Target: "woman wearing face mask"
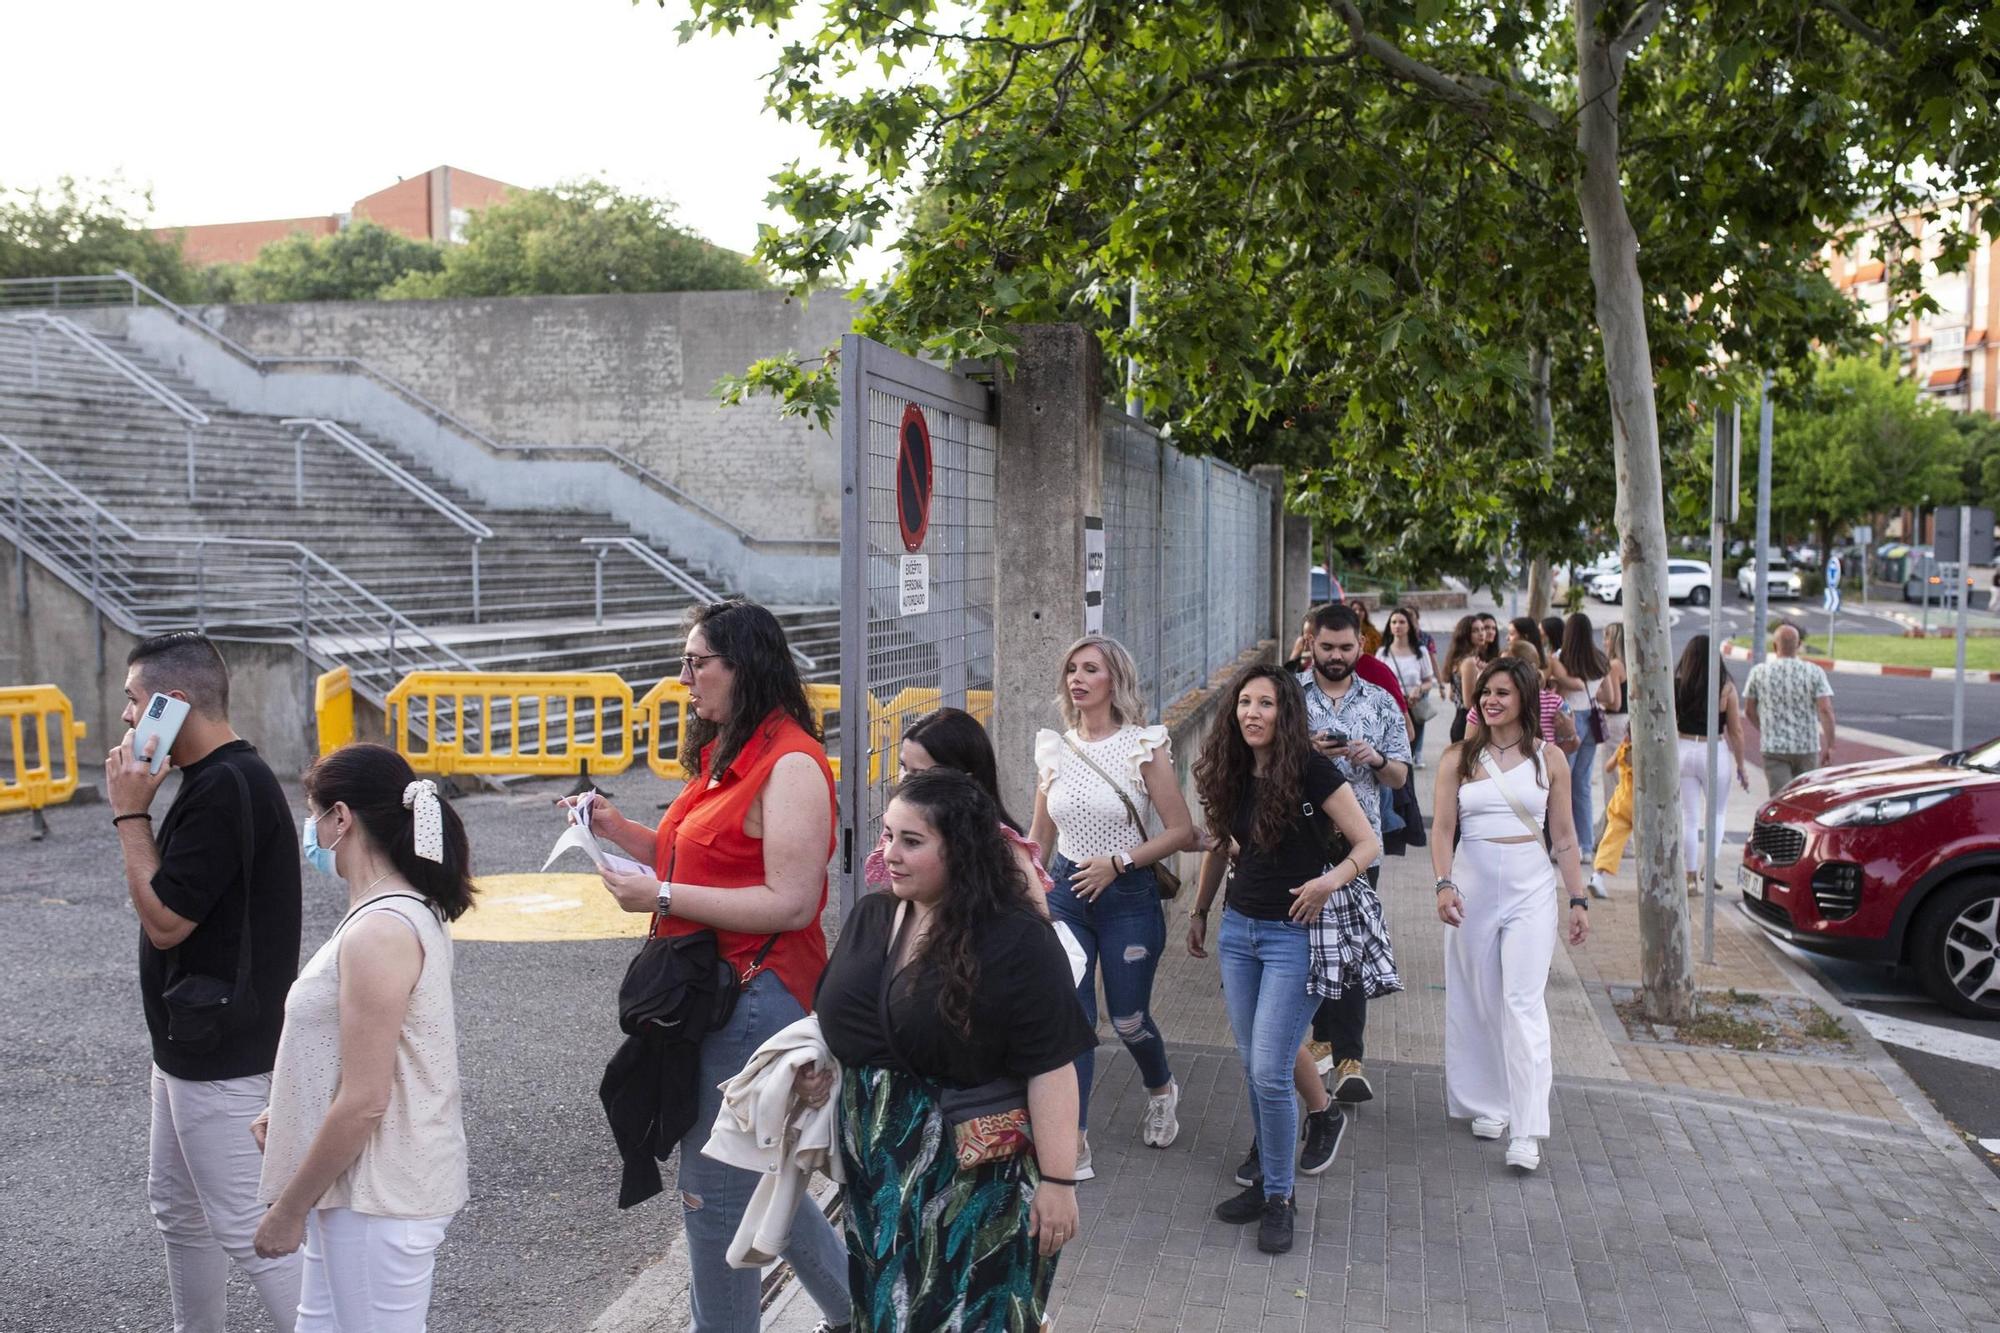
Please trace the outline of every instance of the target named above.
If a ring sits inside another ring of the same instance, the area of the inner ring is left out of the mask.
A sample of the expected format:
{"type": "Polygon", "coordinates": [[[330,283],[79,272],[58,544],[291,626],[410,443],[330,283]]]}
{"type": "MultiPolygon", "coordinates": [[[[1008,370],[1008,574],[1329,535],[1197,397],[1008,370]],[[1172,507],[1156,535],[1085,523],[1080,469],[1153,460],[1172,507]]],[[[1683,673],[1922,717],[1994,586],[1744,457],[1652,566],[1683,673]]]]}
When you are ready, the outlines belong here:
{"type": "Polygon", "coordinates": [[[473,896],[465,831],[455,812],[392,749],[354,743],[320,759],[306,775],[305,857],[317,870],[346,882],[349,910],[334,933],[302,969],[287,999],[269,1109],[252,1127],[265,1154],[259,1197],[270,1206],[254,1242],[258,1254],[270,1257],[306,1247],[297,1328],[304,1333],[419,1333],[426,1323],[436,1248],[467,1194],[467,1147],[462,1123],[452,988],[453,946],[446,924],[468,910],[473,896]]]}
{"type": "MultiPolygon", "coordinates": [[[[1039,776],[1031,840],[1054,851],[1049,905],[1053,918],[1067,926],[1085,953],[1085,970],[1076,992],[1089,1022],[1097,1019],[1097,972],[1101,967],[1114,1028],[1132,1055],[1150,1094],[1141,1124],[1141,1141],[1153,1148],[1167,1148],[1178,1134],[1179,1085],[1173,1079],[1163,1038],[1150,1012],[1152,987],[1166,930],[1154,865],[1193,844],[1193,824],[1175,774],[1166,727],[1147,725],[1135,667],[1128,652],[1112,639],[1092,635],[1078,640],[1064,656],[1059,701],[1067,731],[1041,730],[1035,740],[1035,760],[1039,776]],[[1154,810],[1164,828],[1156,835],[1149,831],[1154,810]]],[[[1082,1127],[1086,1128],[1094,1059],[1087,1051],[1078,1062],[1082,1127]]],[[[1080,1179],[1092,1178],[1087,1135],[1076,1168],[1080,1179]]]]}
{"type": "MultiPolygon", "coordinates": [[[[814,1004],[820,1027],[840,1070],[840,1134],[854,1326],[858,1333],[930,1333],[934,1330],[1034,1333],[1043,1327],[1058,1251],[1076,1235],[1077,1056],[1095,1044],[1093,1029],[1072,1001],[1070,969],[1050,927],[1034,910],[1026,878],[1000,828],[1000,810],[973,778],[941,766],[907,776],[884,812],[881,849],[890,887],[864,896],[847,919],[814,1004]],[[953,1090],[971,1090],[982,1119],[960,1127],[947,1115],[953,1090]]],[[[796,1085],[807,1103],[823,1104],[831,1077],[814,1073],[796,1085]]]]}

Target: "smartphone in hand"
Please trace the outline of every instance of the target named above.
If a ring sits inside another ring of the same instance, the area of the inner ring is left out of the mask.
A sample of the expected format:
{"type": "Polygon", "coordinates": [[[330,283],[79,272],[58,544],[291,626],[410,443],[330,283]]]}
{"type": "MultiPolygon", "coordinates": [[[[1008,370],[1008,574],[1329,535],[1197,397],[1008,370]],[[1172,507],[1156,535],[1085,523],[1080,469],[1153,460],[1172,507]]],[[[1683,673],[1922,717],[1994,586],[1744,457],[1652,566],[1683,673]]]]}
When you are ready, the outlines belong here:
{"type": "Polygon", "coordinates": [[[134,730],[133,749],[134,756],[145,760],[149,744],[157,737],[149,764],[149,773],[157,775],[167,760],[168,754],[189,711],[189,702],[156,692],[151,697],[134,730]]]}

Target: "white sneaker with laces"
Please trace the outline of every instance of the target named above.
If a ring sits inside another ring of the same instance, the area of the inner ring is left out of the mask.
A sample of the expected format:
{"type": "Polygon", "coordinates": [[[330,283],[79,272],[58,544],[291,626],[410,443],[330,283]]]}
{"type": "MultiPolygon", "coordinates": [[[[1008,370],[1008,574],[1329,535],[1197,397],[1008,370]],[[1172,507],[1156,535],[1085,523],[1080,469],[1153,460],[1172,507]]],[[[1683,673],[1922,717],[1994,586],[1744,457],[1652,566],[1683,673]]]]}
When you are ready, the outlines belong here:
{"type": "Polygon", "coordinates": [[[1523,1172],[1532,1172],[1540,1166],[1540,1155],[1538,1141],[1530,1137],[1516,1137],[1511,1140],[1505,1155],[1507,1165],[1523,1172]]]}
{"type": "Polygon", "coordinates": [[[1152,1148],[1163,1149],[1171,1145],[1177,1137],[1179,1126],[1176,1114],[1180,1093],[1177,1081],[1170,1081],[1165,1092],[1150,1096],[1142,1121],[1142,1142],[1152,1148]]]}
{"type": "Polygon", "coordinates": [[[1608,899],[1609,895],[1602,873],[1597,871],[1593,870],[1587,882],[1588,891],[1593,898],[1600,899],[1608,899]]]}
{"type": "Polygon", "coordinates": [[[1503,1119],[1492,1117],[1480,1116],[1474,1118],[1471,1123],[1471,1131],[1475,1138],[1487,1140],[1496,1140],[1504,1134],[1508,1123],[1503,1119]]]}

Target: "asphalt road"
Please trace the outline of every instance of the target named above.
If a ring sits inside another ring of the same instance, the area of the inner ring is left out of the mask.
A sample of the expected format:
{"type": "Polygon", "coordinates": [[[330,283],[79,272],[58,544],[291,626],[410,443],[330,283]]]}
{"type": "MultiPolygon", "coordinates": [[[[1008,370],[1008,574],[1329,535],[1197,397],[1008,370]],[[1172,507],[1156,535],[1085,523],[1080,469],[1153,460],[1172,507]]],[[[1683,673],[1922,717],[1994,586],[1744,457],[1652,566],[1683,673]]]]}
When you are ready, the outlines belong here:
{"type": "MultiPolygon", "coordinates": [[[[146,1202],[148,1047],[135,984],[137,925],[127,901],[106,807],[100,804],[53,809],[49,839],[31,843],[26,817],[0,818],[0,1050],[0,1231],[8,1261],[0,1267],[0,1329],[24,1333],[95,1333],[168,1327],[164,1261],[146,1202]]],[[[680,1221],[670,1193],[622,1215],[616,1210],[617,1160],[595,1093],[604,1064],[617,1042],[614,994],[634,944],[624,938],[508,943],[461,941],[456,948],[456,988],[473,1197],[454,1223],[440,1254],[430,1328],[445,1333],[582,1329],[664,1250],[680,1221]]],[[[548,811],[549,790],[461,799],[479,871],[535,871],[559,829],[548,811]]],[[[338,884],[307,871],[304,949],[308,954],[330,934],[346,904],[338,884]]],[[[232,1286],[231,1329],[268,1328],[246,1284],[232,1286]]],[[[649,778],[612,783],[636,816],[664,791],[649,778]]],[[[164,811],[174,779],[154,809],[164,811]]]]}

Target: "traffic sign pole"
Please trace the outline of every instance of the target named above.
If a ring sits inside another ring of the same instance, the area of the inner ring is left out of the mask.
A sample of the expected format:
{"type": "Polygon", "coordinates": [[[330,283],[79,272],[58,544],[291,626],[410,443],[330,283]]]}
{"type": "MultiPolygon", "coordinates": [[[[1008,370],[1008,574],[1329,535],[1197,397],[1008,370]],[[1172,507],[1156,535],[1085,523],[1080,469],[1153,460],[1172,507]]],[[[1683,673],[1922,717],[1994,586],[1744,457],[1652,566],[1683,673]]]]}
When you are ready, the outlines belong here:
{"type": "MultiPolygon", "coordinates": [[[[1954,585],[1958,603],[1956,634],[1952,726],[1952,747],[1955,752],[1964,748],[1966,664],[1970,593],[1968,574],[1973,552],[1973,511],[1971,507],[1960,505],[1954,585]]],[[[1992,525],[1989,510],[1987,522],[1989,532],[1992,525]]]]}

